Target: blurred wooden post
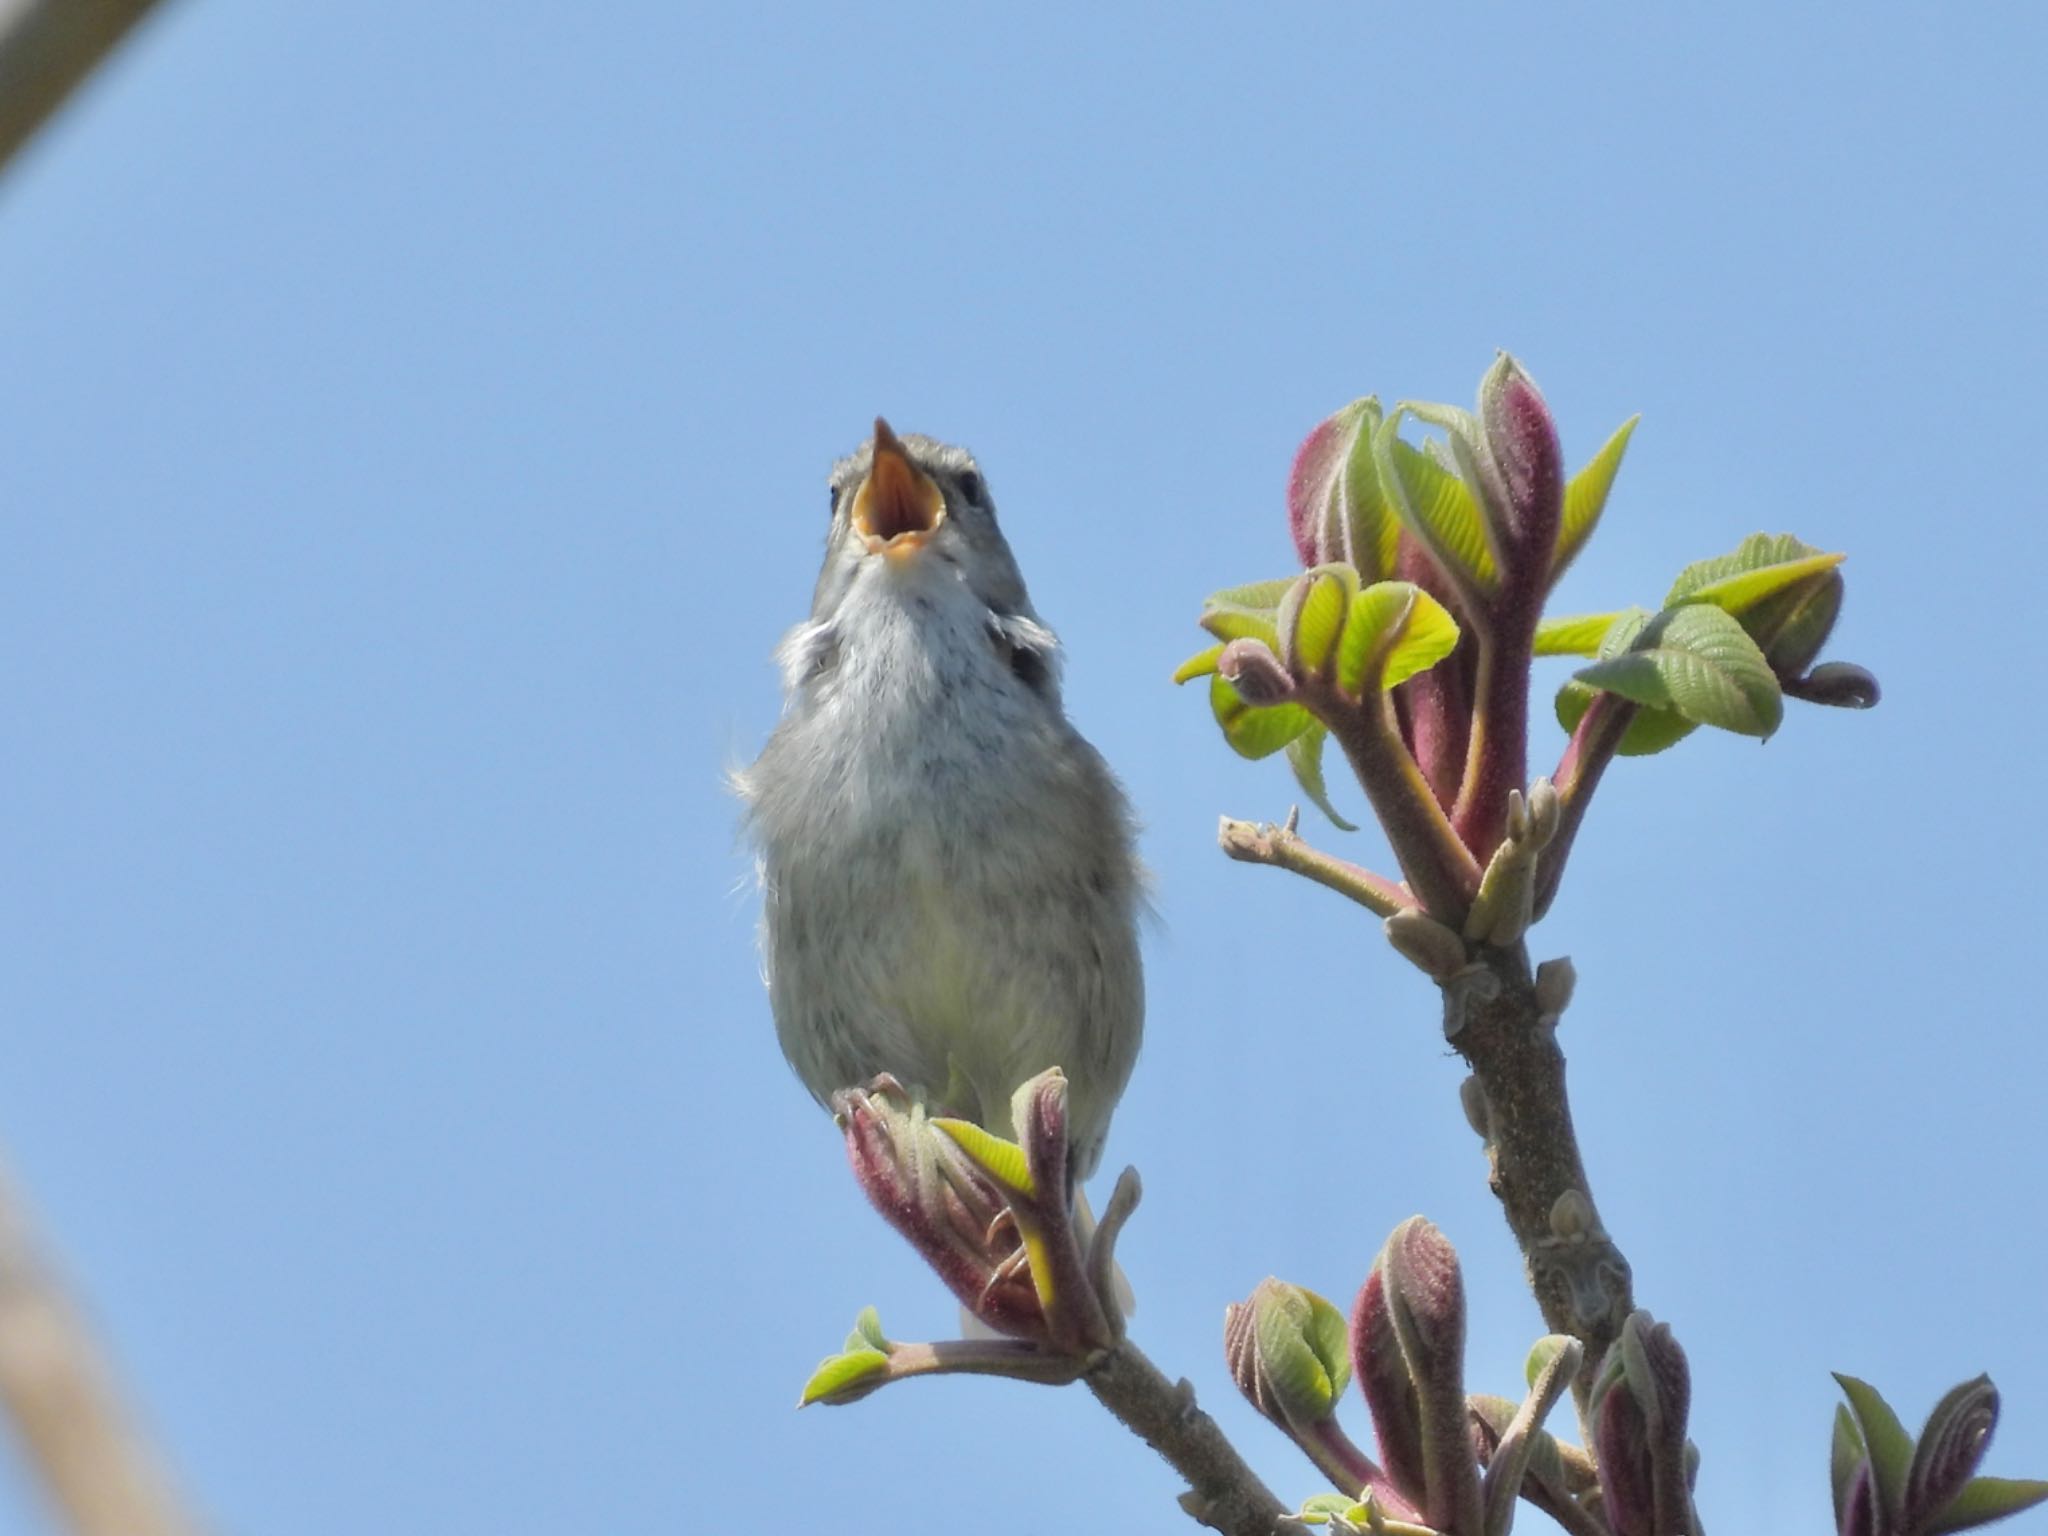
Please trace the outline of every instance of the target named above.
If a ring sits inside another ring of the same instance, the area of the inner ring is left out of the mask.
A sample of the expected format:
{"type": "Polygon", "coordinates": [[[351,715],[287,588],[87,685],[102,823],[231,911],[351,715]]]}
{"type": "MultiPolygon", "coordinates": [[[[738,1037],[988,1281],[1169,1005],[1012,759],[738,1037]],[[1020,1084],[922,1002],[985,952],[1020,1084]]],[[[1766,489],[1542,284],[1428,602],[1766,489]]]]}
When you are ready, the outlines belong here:
{"type": "Polygon", "coordinates": [[[0,1167],[0,1399],[11,1417],[23,1455],[66,1528],[76,1536],[196,1536],[198,1528],[182,1510],[165,1473],[122,1406],[110,1370],[78,1309],[69,1301],[47,1260],[38,1253],[28,1218],[4,1167],[0,1167]]]}
{"type": "Polygon", "coordinates": [[[154,0],[0,0],[0,167],[4,167],[41,124],[140,17],[153,7],[154,0]]]}

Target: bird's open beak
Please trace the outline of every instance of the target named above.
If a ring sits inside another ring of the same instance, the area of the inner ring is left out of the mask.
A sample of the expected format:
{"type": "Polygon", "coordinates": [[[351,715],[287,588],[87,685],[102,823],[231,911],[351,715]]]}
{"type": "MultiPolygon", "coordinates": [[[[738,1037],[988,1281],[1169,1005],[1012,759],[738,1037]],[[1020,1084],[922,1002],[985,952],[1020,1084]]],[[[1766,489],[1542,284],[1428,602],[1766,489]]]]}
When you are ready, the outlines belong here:
{"type": "Polygon", "coordinates": [[[876,418],[872,467],[856,494],[850,515],[853,527],[864,538],[870,553],[892,552],[917,548],[936,531],[946,515],[944,496],[938,485],[914,464],[885,420],[876,418]]]}

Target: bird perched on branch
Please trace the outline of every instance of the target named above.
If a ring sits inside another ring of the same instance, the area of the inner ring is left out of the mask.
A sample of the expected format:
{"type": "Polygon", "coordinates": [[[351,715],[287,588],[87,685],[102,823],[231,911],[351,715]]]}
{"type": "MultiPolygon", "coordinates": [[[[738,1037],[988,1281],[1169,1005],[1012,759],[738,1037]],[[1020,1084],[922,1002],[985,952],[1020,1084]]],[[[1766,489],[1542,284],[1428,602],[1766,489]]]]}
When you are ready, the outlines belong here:
{"type": "Polygon", "coordinates": [[[933,1107],[1011,1136],[1010,1096],[1028,1078],[1055,1064],[1067,1074],[1072,1173],[1084,1179],[1094,1168],[1139,1047],[1144,1002],[1135,923],[1142,892],[1127,802],[1103,761],[1063,714],[1057,641],[1033,610],[980,470],[968,452],[916,435],[899,438],[878,418],[872,439],[833,468],[827,550],[809,618],[789,632],[778,651],[786,687],[786,712],[758,761],[738,776],[763,883],[765,968],[781,1049],[818,1099],[888,1072],[933,1107]]]}

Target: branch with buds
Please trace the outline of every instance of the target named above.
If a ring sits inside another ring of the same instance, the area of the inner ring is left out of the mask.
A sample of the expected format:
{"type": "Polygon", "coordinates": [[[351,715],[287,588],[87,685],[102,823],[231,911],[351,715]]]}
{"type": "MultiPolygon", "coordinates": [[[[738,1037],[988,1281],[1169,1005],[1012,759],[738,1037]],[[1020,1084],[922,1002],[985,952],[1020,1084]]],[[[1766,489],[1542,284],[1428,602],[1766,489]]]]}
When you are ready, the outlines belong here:
{"type": "Polygon", "coordinates": [[[1190,1484],[1182,1504],[1197,1519],[1230,1536],[1270,1536],[1285,1510],[1196,1403],[1190,1385],[1170,1382],[1126,1337],[1115,1280],[1115,1241],[1141,1198],[1138,1175],[1127,1167],[1092,1234],[1081,1233],[1068,1196],[1067,1080],[1056,1067],[1024,1083],[1011,1110],[1019,1141],[1008,1141],[968,1121],[932,1116],[891,1078],[835,1095],[833,1106],[856,1178],[879,1214],[911,1244],[977,1322],[1004,1337],[908,1343],[888,1339],[872,1307],[863,1311],[840,1351],[824,1360],[806,1384],[798,1405],[851,1403],[895,1381],[921,1376],[973,1373],[1055,1386],[1082,1380],[1107,1408],[1177,1468],[1190,1484]]]}
{"type": "MultiPolygon", "coordinates": [[[[1228,744],[1250,759],[1284,752],[1304,794],[1346,832],[1321,769],[1324,742],[1338,741],[1401,869],[1398,882],[1308,844],[1293,812],[1282,827],[1225,819],[1219,840],[1231,858],[1298,872],[1372,910],[1392,947],[1440,986],[1445,1037],[1472,1069],[1459,1091],[1552,1338],[1537,1347],[1547,1379],[1569,1382],[1592,1443],[1582,1451],[1547,1440],[1516,1475],[1522,1493],[1573,1532],[1627,1536],[1696,1531],[1690,1496],[1698,1459],[1682,1433],[1690,1378],[1671,1332],[1635,1307],[1630,1265],[1599,1218],[1574,1130],[1556,1029],[1574,988],[1568,959],[1530,966],[1526,934],[1553,906],[1600,781],[1615,758],[1660,753],[1703,725],[1765,739],[1782,724],[1784,699],[1863,709],[1878,702],[1876,680],[1853,663],[1817,663],[1843,602],[1842,556],[1764,533],[1680,572],[1660,606],[1547,619],[1543,603],[1597,527],[1636,423],[1626,422],[1571,476],[1546,401],[1514,359],[1503,354],[1482,380],[1476,409],[1362,398],[1325,420],[1300,447],[1288,486],[1288,520],[1303,574],[1214,593],[1199,620],[1217,642],[1181,666],[1176,681],[1208,677],[1212,710],[1228,744]],[[1550,777],[1526,777],[1533,662],[1549,655],[1584,659],[1555,700],[1567,743],[1550,777]],[[1409,421],[1440,435],[1415,444],[1401,434],[1409,421]]],[[[1491,1493],[1479,1517],[1457,1458],[1425,1458],[1428,1401],[1455,1401],[1456,1379],[1421,1353],[1395,1351],[1383,1294],[1404,1250],[1437,1251],[1404,1227],[1362,1292],[1352,1336],[1393,1492],[1363,1462],[1343,1467],[1372,1510],[1460,1531],[1497,1530],[1491,1493]]],[[[1853,1390],[1837,1443],[1837,1504],[1843,1531],[1957,1530],[2048,1496],[2048,1484],[1945,1483],[1915,1504],[1896,1436],[1853,1390]]],[[[1468,1403],[1482,1458],[1496,1467],[1520,1412],[1504,1400],[1473,1397],[1468,1403]]],[[[1335,1466],[1330,1430],[1276,1417],[1327,1473],[1335,1466]]],[[[1256,1379],[1247,1388],[1268,1415],[1269,1388],[1256,1379]]],[[[1241,1324],[1228,1349],[1235,1370],[1244,1358],[1241,1324]]]]}
{"type": "MultiPolygon", "coordinates": [[[[1576,981],[1569,959],[1530,964],[1527,937],[1555,902],[1600,781],[1615,759],[1666,751],[1702,725],[1763,738],[1780,728],[1784,699],[1863,709],[1878,701],[1876,680],[1852,663],[1816,663],[1843,601],[1842,556],[1763,533],[1680,572],[1660,607],[1545,618],[1542,605],[1598,524],[1636,423],[1626,422],[1571,476],[1545,400],[1513,358],[1501,356],[1482,381],[1476,410],[1361,399],[1326,420],[1300,448],[1288,486],[1288,517],[1303,572],[1212,594],[1199,620],[1214,642],[1180,667],[1175,681],[1203,680],[1225,741],[1248,759],[1284,753],[1305,796],[1346,832],[1323,773],[1324,747],[1334,739],[1390,844],[1398,879],[1311,846],[1292,812],[1280,826],[1225,818],[1219,840],[1231,858],[1300,874],[1372,911],[1392,947],[1440,987],[1444,1036],[1472,1070],[1459,1089],[1548,1331],[1531,1350],[1520,1400],[1465,1391],[1463,1275],[1451,1243],[1420,1216],[1391,1233],[1347,1316],[1312,1290],[1270,1278],[1225,1313],[1224,1354],[1235,1385],[1331,1486],[1289,1513],[1193,1402],[1129,1343],[1112,1281],[1114,1243],[1140,1192],[1128,1169],[1092,1237],[1077,1229],[1067,1198],[1065,1082],[1056,1069],[1024,1085],[1012,1107],[1018,1142],[925,1111],[887,1080],[834,1100],[856,1176],[872,1202],[994,1338],[907,1344],[887,1339],[871,1309],[805,1388],[803,1402],[845,1403],[905,1377],[964,1372],[1052,1384],[1080,1381],[1188,1478],[1187,1512],[1231,1536],[1265,1536],[1312,1527],[1403,1536],[1508,1536],[1519,1501],[1536,1506],[1572,1536],[1700,1536],[1693,1495],[1701,1459],[1687,1435],[1691,1369],[1670,1328],[1636,1306],[1630,1265],[1600,1219],[1574,1130],[1556,1031],[1576,981]],[[1529,696],[1535,660],[1580,657],[1554,703],[1567,742],[1549,777],[1528,778],[1529,696]],[[1337,1417],[1354,1375],[1371,1416],[1376,1456],[1362,1450],[1337,1417]],[[1586,1443],[1558,1440],[1542,1426],[1569,1392],[1586,1443]],[[1414,445],[1401,434],[1409,422],[1442,435],[1414,445]]],[[[2048,1500],[2048,1484],[1977,1476],[1998,1404],[1983,1376],[1945,1396],[1916,1443],[1873,1388],[1843,1376],[1832,1469],[1839,1536],[1943,1536],[2048,1500]]]]}
{"type": "Polygon", "coordinates": [[[1492,1439],[1481,1436],[1476,1404],[1463,1390],[1464,1295],[1456,1255],[1440,1232],[1420,1217],[1401,1224],[1389,1238],[1359,1294],[1349,1324],[1329,1302],[1307,1290],[1270,1279],[1226,1313],[1226,1355],[1238,1387],[1261,1413],[1283,1430],[1340,1492],[1310,1499],[1296,1518],[1300,1523],[1404,1532],[1454,1531],[1506,1536],[1517,1497],[1535,1462],[1542,1421],[1565,1389],[1580,1359],[1577,1341],[1551,1337],[1538,1346],[1543,1360],[1519,1409],[1512,1405],[1492,1439]],[[1347,1378],[1355,1373],[1371,1412],[1381,1456],[1378,1464],[1356,1448],[1335,1417],[1347,1378]]]}

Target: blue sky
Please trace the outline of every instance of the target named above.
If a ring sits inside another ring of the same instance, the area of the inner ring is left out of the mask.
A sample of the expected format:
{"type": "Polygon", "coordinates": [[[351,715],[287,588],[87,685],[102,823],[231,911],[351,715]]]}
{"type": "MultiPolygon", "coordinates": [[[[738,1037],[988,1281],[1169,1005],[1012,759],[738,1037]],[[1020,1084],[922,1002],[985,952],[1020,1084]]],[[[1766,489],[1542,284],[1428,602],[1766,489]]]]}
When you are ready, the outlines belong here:
{"type": "MultiPolygon", "coordinates": [[[[1347,1300],[1392,1225],[1425,1211],[1465,1257],[1474,1389],[1509,1390],[1538,1331],[1422,982],[1337,898],[1214,852],[1215,817],[1284,814],[1291,782],[1224,750],[1199,697],[1167,686],[1208,589],[1289,569],[1279,490],[1298,438],[1356,394],[1466,401],[1497,346],[1515,350],[1546,389],[1575,461],[1632,411],[1645,414],[1603,527],[1558,599],[1565,611],[1656,600],[1679,567],[1764,528],[1851,553],[1834,651],[1881,675],[1884,707],[1862,716],[1795,708],[1770,744],[1708,738],[1612,772],[1536,955],[1571,954],[1582,981],[1563,1033],[1594,1190],[1651,1307],[1692,1353],[1704,1513],[1719,1528],[1823,1529],[1832,1368],[1874,1379],[1914,1425],[1946,1385],[1989,1368],[2007,1401],[1990,1471],[2048,1476],[2038,935],[2040,482],[2042,22],[2032,7],[1862,8],[866,7],[289,6],[186,0],[155,19],[0,184],[0,656],[7,657],[0,832],[0,1136],[187,1483],[222,1532],[672,1533],[825,1524],[855,1536],[963,1514],[989,1533],[1180,1529],[1171,1474],[1081,1394],[974,1381],[912,1384],[845,1411],[791,1411],[799,1383],[866,1302],[903,1338],[950,1329],[954,1307],[858,1200],[830,1127],[780,1061],[757,976],[749,875],[721,774],[757,751],[779,708],[770,649],[807,603],[824,524],[823,472],[877,413],[979,452],[1040,609],[1069,645],[1069,707],[1129,786],[1158,888],[1147,1044],[1107,1156],[1143,1168],[1148,1197],[1124,1243],[1146,1348],[1201,1395],[1287,1498],[1318,1491],[1312,1472],[1231,1397],[1220,1366],[1220,1311],[1270,1272],[1347,1300]]],[[[0,1530],[40,1530],[19,1466],[0,1450],[0,1530]]]]}

